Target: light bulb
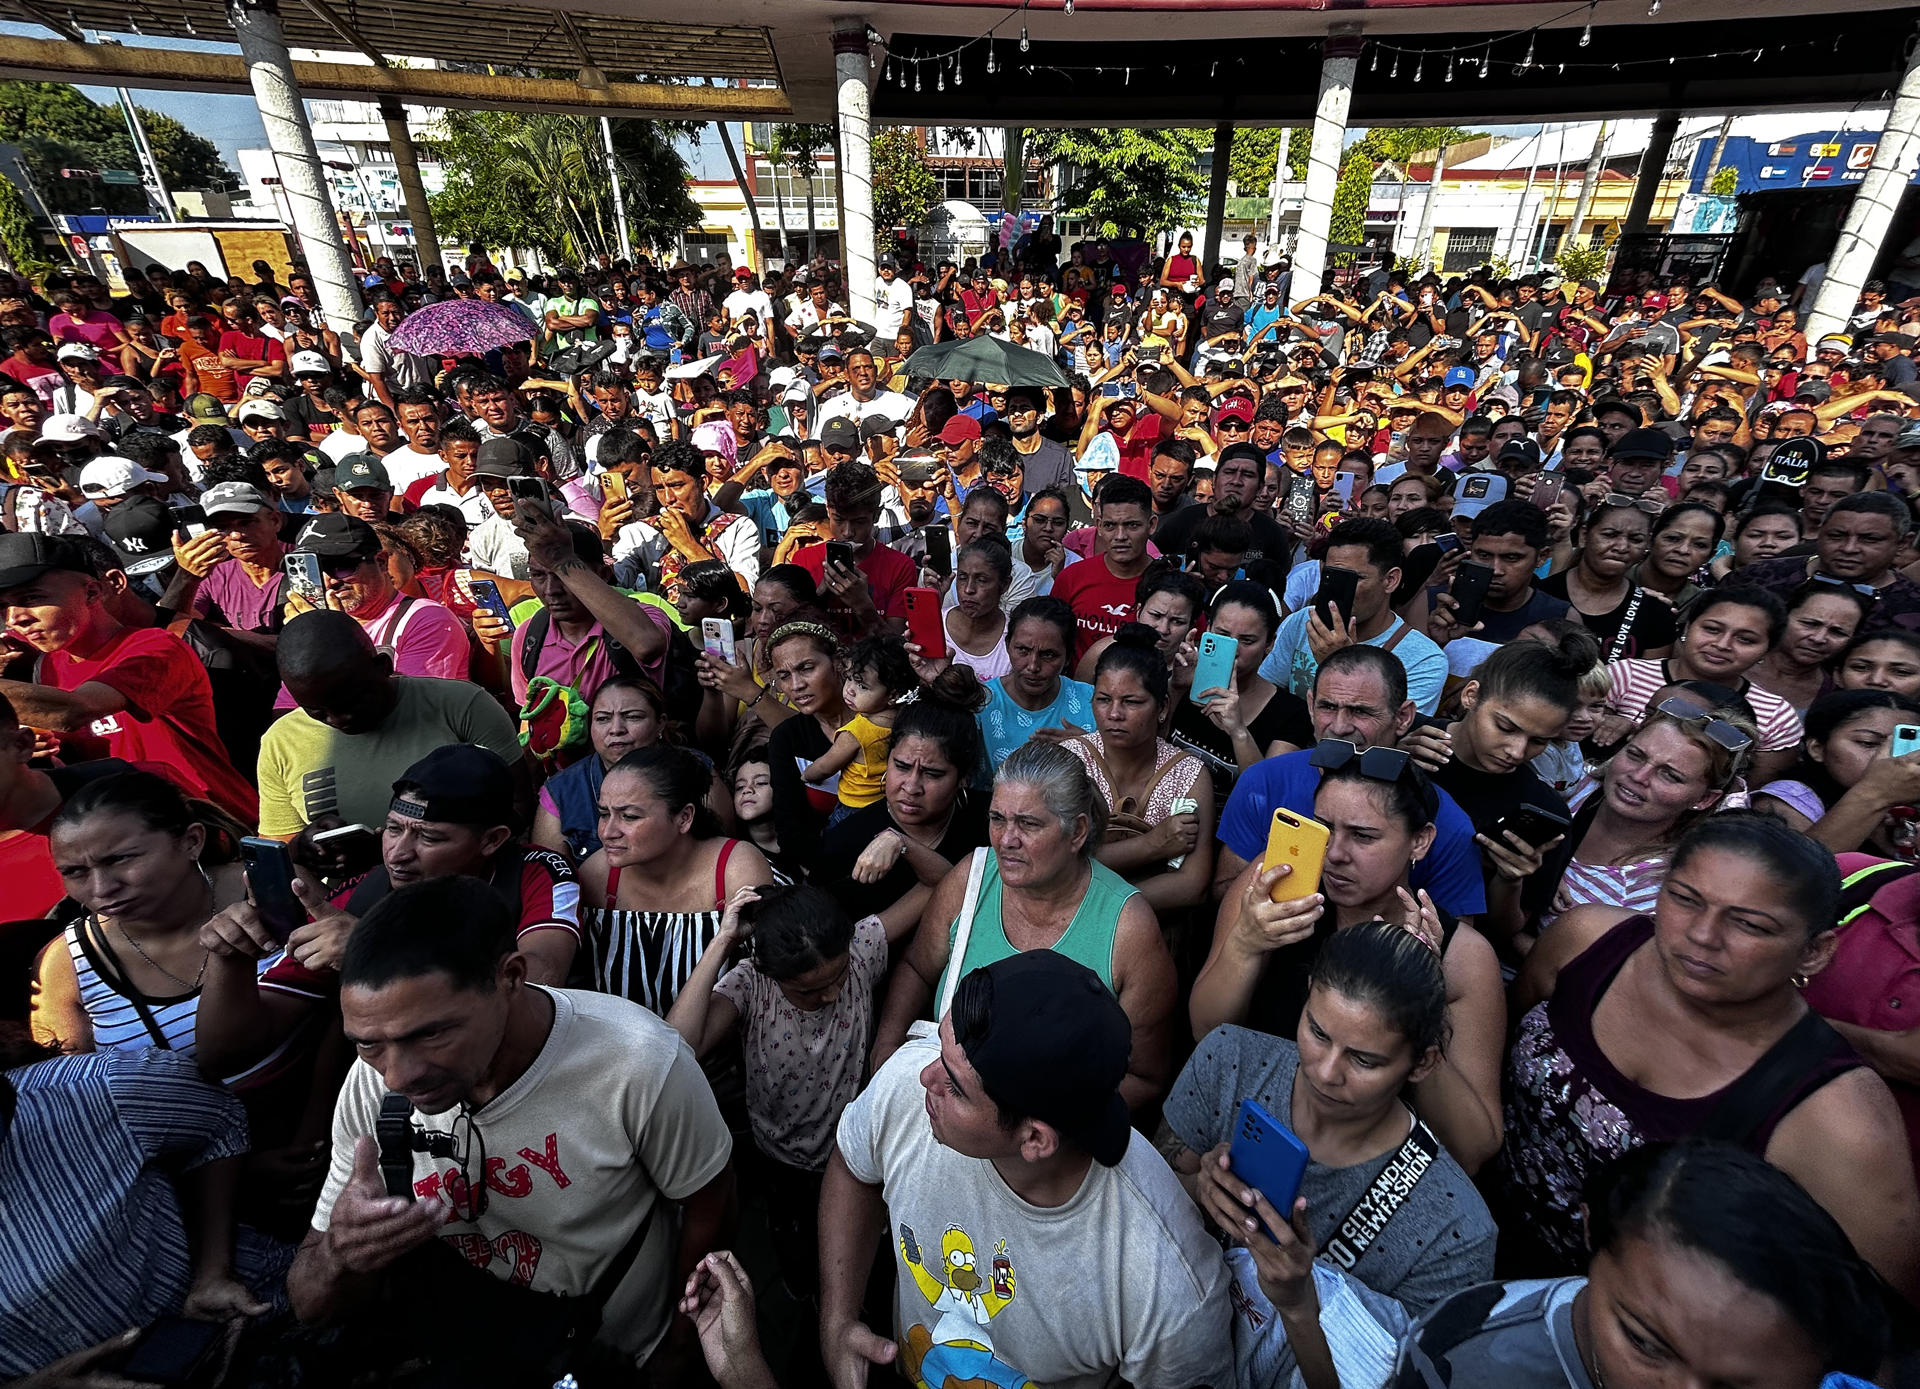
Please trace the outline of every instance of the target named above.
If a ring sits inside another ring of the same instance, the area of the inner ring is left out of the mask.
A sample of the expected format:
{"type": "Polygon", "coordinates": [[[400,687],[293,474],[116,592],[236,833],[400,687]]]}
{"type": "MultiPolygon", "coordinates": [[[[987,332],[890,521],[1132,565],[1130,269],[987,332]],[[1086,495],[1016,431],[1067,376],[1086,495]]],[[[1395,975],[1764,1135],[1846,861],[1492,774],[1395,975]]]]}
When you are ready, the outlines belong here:
{"type": "Polygon", "coordinates": [[[1518,69],[1523,72],[1532,68],[1534,64],[1536,34],[1530,33],[1529,38],[1529,47],[1518,69]]]}
{"type": "Polygon", "coordinates": [[[1651,0],[1647,12],[1649,18],[1657,16],[1661,9],[1661,0],[1651,0]]]}
{"type": "Polygon", "coordinates": [[[1423,76],[1424,62],[1424,53],[1417,60],[1416,67],[1412,76],[1413,82],[1417,83],[1421,82],[1423,76]]]}
{"type": "Polygon", "coordinates": [[[990,76],[996,72],[996,64],[992,42],[989,41],[987,47],[987,55],[986,70],[990,76]]]}
{"type": "Polygon", "coordinates": [[[1030,47],[1027,29],[1023,24],[1020,32],[1019,47],[1020,51],[1024,53],[1029,51],[1030,47]]]}
{"type": "Polygon", "coordinates": [[[1490,70],[1490,48],[1483,53],[1483,57],[1479,66],[1478,75],[1483,80],[1489,76],[1490,70]]]}
{"type": "Polygon", "coordinates": [[[1592,27],[1590,19],[1584,26],[1580,38],[1577,45],[1583,48],[1590,46],[1592,35],[1592,27]]]}
{"type": "Polygon", "coordinates": [[[913,90],[919,93],[922,89],[922,81],[920,69],[920,65],[916,62],[914,72],[914,81],[913,90]]]}
{"type": "Polygon", "coordinates": [[[1372,58],[1369,67],[1369,72],[1377,72],[1378,68],[1379,48],[1376,46],[1373,51],[1372,58]]]}
{"type": "Polygon", "coordinates": [[[1064,0],[1064,13],[1070,17],[1074,12],[1074,0],[1064,0]]]}
{"type": "Polygon", "coordinates": [[[1390,70],[1389,75],[1390,79],[1396,79],[1398,75],[1400,64],[1400,56],[1396,51],[1390,70]]]}
{"type": "Polygon", "coordinates": [[[954,84],[957,88],[962,82],[962,69],[960,60],[957,55],[954,62],[954,84]]]}
{"type": "Polygon", "coordinates": [[[944,92],[946,88],[945,71],[944,66],[936,64],[936,90],[944,92]]]}
{"type": "Polygon", "coordinates": [[[1454,81],[1456,73],[1456,59],[1450,56],[1446,72],[1445,81],[1450,83],[1454,81]]]}

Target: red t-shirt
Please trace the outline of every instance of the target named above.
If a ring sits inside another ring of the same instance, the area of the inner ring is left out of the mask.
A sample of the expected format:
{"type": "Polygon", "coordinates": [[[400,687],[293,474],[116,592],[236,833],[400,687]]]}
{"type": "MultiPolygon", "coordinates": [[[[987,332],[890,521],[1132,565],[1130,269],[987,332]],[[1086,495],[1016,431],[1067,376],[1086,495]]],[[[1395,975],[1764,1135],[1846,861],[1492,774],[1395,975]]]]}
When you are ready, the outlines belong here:
{"type": "MultiPolygon", "coordinates": [[[[229,330],[221,333],[219,351],[242,359],[267,362],[284,362],[287,357],[281,341],[262,335],[249,335],[229,330]]],[[[235,372],[238,385],[242,392],[253,378],[249,372],[235,372]]]]}
{"type": "Polygon", "coordinates": [[[1151,409],[1144,409],[1124,435],[1113,430],[1121,459],[1119,471],[1123,474],[1148,481],[1151,460],[1159,441],[1172,434],[1172,422],[1151,409]]]}
{"type": "Polygon", "coordinates": [[[125,628],[89,658],[81,659],[64,650],[46,653],[39,662],[38,680],[50,687],[70,692],[91,681],[105,684],[124,696],[128,707],[95,720],[89,731],[95,739],[104,739],[108,754],[128,761],[161,763],[188,794],[211,800],[250,826],[258,820],[256,789],[232,766],[217,731],[208,672],[182,639],[160,628],[125,628]]]}
{"type": "MultiPolygon", "coordinates": [[[[870,552],[856,560],[856,566],[866,577],[875,609],[884,617],[905,620],[905,591],[914,585],[918,576],[917,567],[906,556],[884,545],[876,545],[870,552]]],[[[798,549],[791,560],[811,575],[819,587],[824,606],[836,631],[848,638],[856,635],[851,608],[826,591],[822,580],[826,551],[825,542],[798,549]]]]}
{"type": "Polygon", "coordinates": [[[1066,601],[1074,611],[1078,626],[1078,638],[1073,658],[1076,664],[1099,638],[1113,635],[1134,614],[1139,575],[1124,578],[1113,575],[1103,555],[1067,566],[1054,582],[1052,595],[1066,601]]]}

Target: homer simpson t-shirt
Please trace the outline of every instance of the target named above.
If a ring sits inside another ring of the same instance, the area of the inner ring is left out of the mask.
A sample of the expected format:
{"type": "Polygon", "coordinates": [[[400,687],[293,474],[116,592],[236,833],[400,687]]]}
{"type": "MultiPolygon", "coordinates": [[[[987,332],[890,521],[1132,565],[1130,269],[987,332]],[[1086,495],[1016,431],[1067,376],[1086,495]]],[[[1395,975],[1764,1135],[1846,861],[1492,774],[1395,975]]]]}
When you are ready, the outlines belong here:
{"type": "MultiPolygon", "coordinates": [[[[487,1200],[476,1221],[463,1220],[450,1208],[439,1236],[473,1264],[514,1285],[571,1297],[588,1293],[654,1206],[688,1199],[721,1172],[730,1157],[731,1138],[705,1077],[687,1044],[659,1018],[626,999],[591,992],[543,988],[554,1002],[553,1024],[543,1048],[526,1073],[472,1116],[472,1162],[484,1164],[487,1200]]],[[[641,1361],[657,1345],[679,1291],[672,1267],[676,1221],[664,1210],[656,1212],[642,1249],[606,1307],[600,1338],[641,1361]]],[[[374,1135],[385,1084],[366,1062],[356,1060],[343,1084],[333,1119],[331,1166],[312,1223],[323,1232],[352,1172],[357,1138],[374,1135]]],[[[454,1158],[414,1153],[414,1191],[420,1200],[447,1198],[471,1211],[468,1182],[482,1180],[478,1165],[465,1172],[454,1158]]],[[[414,1112],[415,1129],[452,1138],[455,1153],[464,1150],[469,1119],[458,1108],[436,1115],[414,1112]]]]}
{"type": "Polygon", "coordinates": [[[842,1157],[857,1181],[882,1187],[896,1272],[896,1370],[919,1389],[938,1389],[955,1380],[1013,1389],[1029,1383],[1053,1389],[1101,1389],[1119,1377],[1138,1389],[1178,1389],[1234,1383],[1226,1268],[1218,1246],[1205,1232],[1196,1209],[1164,1161],[1137,1131],[1117,1168],[1092,1164],[1079,1191],[1062,1207],[1036,1208],[1014,1194],[990,1162],[961,1155],[934,1140],[918,1075],[938,1054],[938,1042],[928,1037],[903,1045],[842,1115],[837,1139],[842,1157]]]}

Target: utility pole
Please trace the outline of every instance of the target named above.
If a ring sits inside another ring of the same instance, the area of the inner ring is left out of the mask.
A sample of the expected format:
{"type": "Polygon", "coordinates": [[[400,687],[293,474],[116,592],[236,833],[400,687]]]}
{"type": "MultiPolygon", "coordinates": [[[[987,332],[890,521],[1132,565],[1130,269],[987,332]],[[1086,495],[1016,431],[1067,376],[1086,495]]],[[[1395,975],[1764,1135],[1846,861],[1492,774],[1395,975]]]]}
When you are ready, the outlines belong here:
{"type": "Polygon", "coordinates": [[[613,196],[620,247],[615,260],[630,258],[632,247],[622,186],[618,172],[609,118],[601,116],[600,123],[613,196]]]}

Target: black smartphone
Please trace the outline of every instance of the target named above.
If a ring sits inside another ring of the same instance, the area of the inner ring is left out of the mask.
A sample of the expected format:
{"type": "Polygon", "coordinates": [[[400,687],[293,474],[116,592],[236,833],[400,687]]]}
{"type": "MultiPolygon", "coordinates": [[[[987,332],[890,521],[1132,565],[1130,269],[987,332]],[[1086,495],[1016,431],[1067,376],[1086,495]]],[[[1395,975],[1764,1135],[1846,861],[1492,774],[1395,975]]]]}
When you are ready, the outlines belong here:
{"type": "Polygon", "coordinates": [[[176,530],[184,533],[188,539],[194,539],[206,534],[209,529],[204,509],[197,504],[170,507],[170,511],[176,530]]]}
{"type": "Polygon", "coordinates": [[[952,533],[946,525],[928,525],[925,530],[927,566],[939,575],[948,576],[952,570],[952,533]]]}
{"type": "Polygon", "coordinates": [[[558,514],[551,491],[544,479],[536,477],[514,477],[509,480],[509,490],[515,501],[530,500],[540,503],[553,513],[558,514]]]}
{"type": "Polygon", "coordinates": [[[476,600],[476,606],[487,610],[511,630],[514,626],[508,607],[495,581],[488,579],[474,579],[469,582],[469,586],[476,600]]]}
{"type": "Polygon", "coordinates": [[[1458,535],[1450,532],[1444,532],[1436,536],[1433,543],[1438,547],[1441,557],[1460,549],[1462,544],[1458,535]]]}
{"type": "Polygon", "coordinates": [[[1570,826],[1569,819],[1545,808],[1533,805],[1523,805],[1496,822],[1491,838],[1503,843],[1502,832],[1510,830],[1537,850],[1555,837],[1566,833],[1570,826]]]}
{"type": "Polygon", "coordinates": [[[856,564],[852,543],[829,539],[826,543],[826,563],[852,568],[856,564]]]}
{"type": "Polygon", "coordinates": [[[1472,628],[1480,619],[1484,604],[1494,573],[1492,567],[1471,561],[1463,561],[1457,569],[1449,592],[1457,604],[1453,620],[1464,627],[1472,628]]]}
{"type": "Polygon", "coordinates": [[[345,866],[345,871],[351,872],[369,868],[381,860],[382,838],[380,831],[364,825],[351,824],[313,834],[310,839],[314,846],[345,866]]]}
{"type": "Polygon", "coordinates": [[[119,1371],[126,1379],[141,1383],[169,1386],[186,1384],[201,1370],[218,1347],[226,1329],[222,1323],[164,1314],[151,1323],[129,1349],[119,1371]]]}
{"type": "Polygon", "coordinates": [[[1322,564],[1319,588],[1314,600],[1315,610],[1322,624],[1332,627],[1335,621],[1331,610],[1337,606],[1342,624],[1351,621],[1359,576],[1356,572],[1322,564]]]}
{"type": "Polygon", "coordinates": [[[384,1095],[376,1124],[376,1137],[381,1175],[388,1195],[414,1201],[411,1125],[412,1106],[404,1095],[389,1092],[384,1095]]]}
{"type": "Polygon", "coordinates": [[[276,840],[257,837],[245,837],[240,842],[242,860],[256,914],[277,940],[284,941],[306,921],[306,912],[293,890],[294,870],[288,846],[276,840]]]}

